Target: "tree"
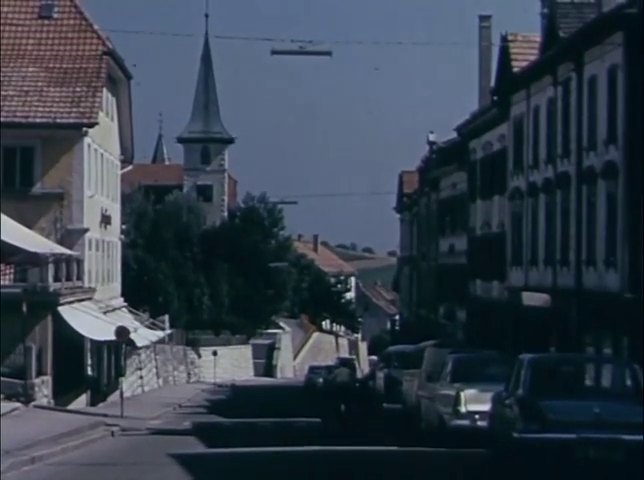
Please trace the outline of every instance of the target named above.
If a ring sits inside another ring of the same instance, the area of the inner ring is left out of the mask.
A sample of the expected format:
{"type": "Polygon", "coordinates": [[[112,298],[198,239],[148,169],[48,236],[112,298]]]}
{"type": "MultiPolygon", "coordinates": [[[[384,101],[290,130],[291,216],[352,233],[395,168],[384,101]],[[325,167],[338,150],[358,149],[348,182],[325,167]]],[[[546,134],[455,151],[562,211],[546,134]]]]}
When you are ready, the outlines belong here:
{"type": "Polygon", "coordinates": [[[288,297],[288,276],[278,268],[271,266],[289,261],[292,251],[291,239],[285,232],[285,224],[282,210],[268,199],[266,194],[255,195],[247,194],[239,207],[229,212],[228,219],[219,225],[205,228],[201,241],[205,272],[225,272],[214,276],[206,274],[212,296],[210,301],[221,308],[215,323],[215,330],[227,329],[236,333],[254,334],[256,330],[268,327],[273,316],[283,310],[288,297]]]}
{"type": "Polygon", "coordinates": [[[210,296],[202,274],[199,238],[205,221],[198,203],[178,191],[156,204],[139,192],[134,192],[124,201],[123,290],[125,299],[135,308],[147,310],[153,317],[169,313],[173,327],[194,327],[206,324],[211,314],[210,296]]]}
{"type": "Polygon", "coordinates": [[[387,256],[392,257],[397,257],[398,255],[398,254],[397,250],[391,250],[387,252],[387,256]]]}
{"type": "Polygon", "coordinates": [[[362,248],[361,251],[363,253],[374,255],[376,254],[375,250],[372,247],[366,246],[362,248]]]}

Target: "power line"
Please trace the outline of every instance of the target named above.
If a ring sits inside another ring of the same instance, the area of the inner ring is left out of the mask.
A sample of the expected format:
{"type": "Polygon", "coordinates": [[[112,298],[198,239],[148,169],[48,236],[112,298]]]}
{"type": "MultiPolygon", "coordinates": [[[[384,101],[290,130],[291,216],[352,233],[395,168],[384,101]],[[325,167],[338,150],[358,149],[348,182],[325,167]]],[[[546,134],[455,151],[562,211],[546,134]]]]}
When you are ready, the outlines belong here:
{"type": "Polygon", "coordinates": [[[283,195],[270,195],[275,198],[286,199],[293,199],[300,198],[298,199],[313,198],[330,198],[353,197],[362,197],[385,196],[395,195],[396,191],[373,191],[369,192],[332,192],[310,193],[306,193],[283,195]]]}
{"type": "MultiPolygon", "coordinates": [[[[295,38],[281,37],[252,36],[230,35],[210,34],[210,37],[220,40],[249,42],[258,43],[283,43],[317,45],[321,44],[334,45],[375,46],[405,46],[428,47],[445,47],[456,46],[472,48],[477,48],[477,43],[459,42],[417,41],[395,40],[348,40],[326,39],[295,38]]],[[[111,29],[102,29],[104,32],[129,35],[173,37],[195,37],[201,35],[196,33],[120,29],[111,29]]]]}

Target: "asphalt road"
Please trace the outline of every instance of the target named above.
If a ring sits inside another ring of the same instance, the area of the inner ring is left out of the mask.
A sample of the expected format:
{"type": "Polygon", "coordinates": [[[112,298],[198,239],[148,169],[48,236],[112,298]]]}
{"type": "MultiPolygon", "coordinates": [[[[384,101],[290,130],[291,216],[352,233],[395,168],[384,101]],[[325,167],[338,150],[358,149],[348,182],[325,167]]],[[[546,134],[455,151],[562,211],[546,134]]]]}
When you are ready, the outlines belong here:
{"type": "MultiPolygon", "coordinates": [[[[580,472],[562,468],[563,462],[553,464],[546,453],[526,461],[514,462],[509,458],[495,459],[485,448],[472,449],[462,445],[446,449],[421,448],[413,429],[398,409],[371,410],[368,405],[363,405],[361,418],[348,425],[329,421],[322,405],[313,401],[297,383],[251,385],[234,387],[227,401],[206,395],[195,404],[149,423],[147,432],[131,432],[90,445],[75,453],[14,474],[8,479],[27,480],[104,480],[152,479],[156,480],[213,479],[330,479],[431,479],[454,478],[464,480],[514,478],[577,478],[580,472]]],[[[624,470],[603,472],[590,470],[580,476],[586,480],[597,478],[640,478],[624,470]]]]}

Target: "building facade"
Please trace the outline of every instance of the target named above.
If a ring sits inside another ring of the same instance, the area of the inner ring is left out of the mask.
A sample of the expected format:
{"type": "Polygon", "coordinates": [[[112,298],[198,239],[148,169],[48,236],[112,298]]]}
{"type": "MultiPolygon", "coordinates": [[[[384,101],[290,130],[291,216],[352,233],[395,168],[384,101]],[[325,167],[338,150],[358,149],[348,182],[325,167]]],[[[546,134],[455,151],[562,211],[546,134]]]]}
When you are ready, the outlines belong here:
{"type": "MultiPolygon", "coordinates": [[[[130,81],[132,77],[123,59],[75,0],[61,0],[54,3],[35,0],[2,0],[2,33],[0,121],[2,130],[1,180],[3,213],[16,222],[75,253],[81,261],[64,263],[54,277],[75,277],[91,295],[66,297],[48,305],[43,319],[51,325],[50,346],[53,350],[53,401],[64,406],[78,399],[83,404],[94,395],[96,402],[108,390],[115,388],[120,347],[116,342],[116,326],[126,326],[138,345],[157,340],[164,335],[153,332],[145,338],[147,330],[127,307],[121,295],[121,191],[120,172],[123,165],[131,163],[134,155],[130,81]],[[69,49],[69,38],[74,38],[76,48],[69,49]]],[[[24,310],[3,299],[3,309],[24,310]]]]}
{"type": "Polygon", "coordinates": [[[510,84],[508,196],[507,226],[508,252],[507,287],[518,309],[518,346],[525,350],[552,347],[567,350],[577,350],[591,346],[641,358],[641,342],[634,342],[635,335],[641,337],[641,278],[641,215],[634,215],[642,206],[634,201],[635,191],[641,191],[641,176],[636,181],[630,173],[638,170],[634,154],[641,151],[640,132],[635,134],[635,116],[630,105],[636,88],[632,82],[636,75],[635,51],[639,48],[634,40],[641,31],[641,24],[635,28],[637,13],[632,2],[623,2],[602,12],[599,1],[576,5],[561,1],[543,2],[541,51],[538,58],[518,73],[510,84]],[[540,310],[520,303],[532,292],[546,295],[548,299],[540,310]],[[580,18],[579,25],[563,19],[580,18]]]}

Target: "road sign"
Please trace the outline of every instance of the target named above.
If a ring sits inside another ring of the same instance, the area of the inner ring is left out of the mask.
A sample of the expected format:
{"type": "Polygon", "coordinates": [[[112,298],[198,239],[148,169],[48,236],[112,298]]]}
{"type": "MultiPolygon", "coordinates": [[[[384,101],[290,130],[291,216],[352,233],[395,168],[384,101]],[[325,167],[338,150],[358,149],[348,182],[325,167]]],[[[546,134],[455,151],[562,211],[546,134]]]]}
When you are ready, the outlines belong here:
{"type": "Polygon", "coordinates": [[[114,333],[115,339],[119,342],[123,342],[121,343],[127,342],[130,338],[131,333],[128,327],[121,325],[119,325],[115,328],[114,333]]]}

